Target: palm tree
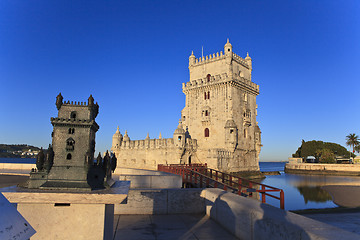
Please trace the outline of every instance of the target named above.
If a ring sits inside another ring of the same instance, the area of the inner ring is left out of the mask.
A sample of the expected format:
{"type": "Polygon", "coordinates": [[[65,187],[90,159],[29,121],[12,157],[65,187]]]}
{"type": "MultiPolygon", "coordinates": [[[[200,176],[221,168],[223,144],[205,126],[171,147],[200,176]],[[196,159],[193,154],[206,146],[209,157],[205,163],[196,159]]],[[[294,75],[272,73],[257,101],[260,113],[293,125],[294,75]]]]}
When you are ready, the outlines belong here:
{"type": "Polygon", "coordinates": [[[351,133],[353,134],[348,134],[350,135],[346,136],[346,145],[350,146],[351,148],[352,146],[353,152],[354,154],[355,148],[355,147],[359,145],[360,143],[359,138],[355,133],[351,133]]]}

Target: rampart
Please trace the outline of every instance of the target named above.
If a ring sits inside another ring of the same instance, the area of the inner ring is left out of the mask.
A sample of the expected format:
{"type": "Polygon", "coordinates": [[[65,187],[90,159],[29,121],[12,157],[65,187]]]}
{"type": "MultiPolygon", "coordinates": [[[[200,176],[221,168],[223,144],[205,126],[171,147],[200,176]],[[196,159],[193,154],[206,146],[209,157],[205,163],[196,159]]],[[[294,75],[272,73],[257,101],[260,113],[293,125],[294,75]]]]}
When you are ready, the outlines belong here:
{"type": "Polygon", "coordinates": [[[328,175],[326,174],[337,175],[359,176],[360,176],[360,164],[322,164],[316,163],[318,164],[306,163],[287,163],[285,166],[285,172],[290,173],[309,174],[328,175]]]}

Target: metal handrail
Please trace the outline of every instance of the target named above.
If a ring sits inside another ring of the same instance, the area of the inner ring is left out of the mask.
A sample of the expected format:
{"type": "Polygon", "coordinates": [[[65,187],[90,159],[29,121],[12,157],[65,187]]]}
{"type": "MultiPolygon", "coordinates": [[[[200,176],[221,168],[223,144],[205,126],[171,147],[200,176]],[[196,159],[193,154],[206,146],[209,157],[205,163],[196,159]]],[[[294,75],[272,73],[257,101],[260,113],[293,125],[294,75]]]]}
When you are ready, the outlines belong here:
{"type": "Polygon", "coordinates": [[[203,183],[207,187],[221,188],[225,190],[231,190],[239,195],[246,197],[253,197],[253,192],[258,192],[261,196],[261,201],[266,204],[266,196],[271,197],[280,201],[280,208],[284,210],[284,191],[281,189],[267,185],[259,183],[246,179],[233,175],[222,172],[211,168],[207,168],[207,164],[178,164],[162,165],[158,165],[158,170],[161,171],[177,174],[182,176],[183,183],[192,184],[196,186],[203,187],[203,183]],[[269,193],[271,192],[279,192],[279,197],[269,193]],[[261,189],[257,189],[252,186],[260,186],[261,189]]]}

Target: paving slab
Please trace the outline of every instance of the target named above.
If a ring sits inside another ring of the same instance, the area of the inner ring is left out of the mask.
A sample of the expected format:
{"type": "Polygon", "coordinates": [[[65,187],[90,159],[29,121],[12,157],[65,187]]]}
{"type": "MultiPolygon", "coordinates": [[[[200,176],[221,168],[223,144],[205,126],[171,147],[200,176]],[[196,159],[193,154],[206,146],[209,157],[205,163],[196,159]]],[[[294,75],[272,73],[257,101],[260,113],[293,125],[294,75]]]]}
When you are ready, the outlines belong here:
{"type": "Polygon", "coordinates": [[[179,214],[177,215],[115,215],[115,219],[114,222],[117,222],[114,232],[114,240],[119,240],[123,239],[132,240],[166,240],[170,239],[189,240],[214,240],[218,239],[237,240],[237,238],[207,216],[203,214],[179,214]]]}

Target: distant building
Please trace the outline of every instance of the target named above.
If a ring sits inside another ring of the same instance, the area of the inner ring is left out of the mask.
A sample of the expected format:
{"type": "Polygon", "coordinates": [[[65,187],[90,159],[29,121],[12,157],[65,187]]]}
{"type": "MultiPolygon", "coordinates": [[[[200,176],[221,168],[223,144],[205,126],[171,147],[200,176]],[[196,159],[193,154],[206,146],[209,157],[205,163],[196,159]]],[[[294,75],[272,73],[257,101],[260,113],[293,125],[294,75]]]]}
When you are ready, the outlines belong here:
{"type": "Polygon", "coordinates": [[[252,59],[248,56],[244,59],[232,52],[232,46],[228,41],[224,47],[224,51],[204,57],[196,58],[192,52],[189,58],[189,65],[190,79],[187,83],[183,83],[183,91],[186,96],[185,106],[181,113],[181,117],[178,127],[174,130],[173,138],[163,139],[160,134],[159,139],[150,139],[148,135],[145,140],[130,140],[126,131],[124,137],[118,129],[114,135],[111,149],[116,155],[120,166],[154,169],[160,164],[199,163],[207,163],[209,167],[228,172],[253,171],[259,171],[259,155],[261,148],[261,132],[256,120],[257,110],[256,97],[259,93],[259,86],[252,82],[251,76],[252,68],[252,59]]]}

